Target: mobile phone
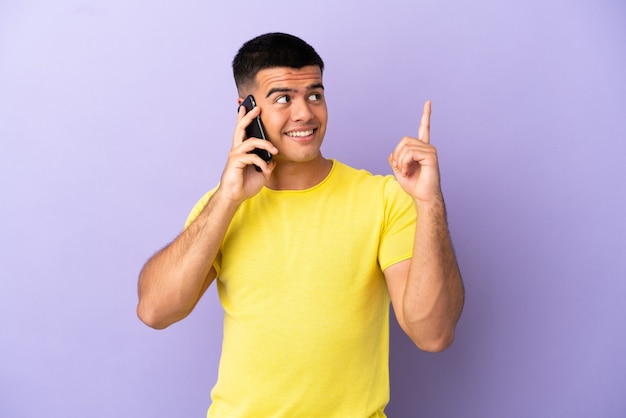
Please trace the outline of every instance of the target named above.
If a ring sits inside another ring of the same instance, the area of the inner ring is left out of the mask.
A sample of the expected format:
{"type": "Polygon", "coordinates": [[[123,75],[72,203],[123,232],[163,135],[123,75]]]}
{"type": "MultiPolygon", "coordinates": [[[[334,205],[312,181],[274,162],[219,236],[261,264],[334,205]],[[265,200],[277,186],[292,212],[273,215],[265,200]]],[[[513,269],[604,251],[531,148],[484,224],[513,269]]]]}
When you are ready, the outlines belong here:
{"type": "MultiPolygon", "coordinates": [[[[260,116],[257,116],[246,128],[246,134],[247,138],[256,137],[264,140],[268,140],[265,134],[260,116]]],[[[258,148],[256,148],[251,152],[262,158],[266,163],[270,163],[273,155],[266,150],[258,148]]],[[[245,107],[247,113],[255,107],[256,107],[256,103],[252,95],[248,95],[242,103],[241,106],[245,107]]],[[[255,166],[258,172],[262,170],[259,167],[255,166]]]]}

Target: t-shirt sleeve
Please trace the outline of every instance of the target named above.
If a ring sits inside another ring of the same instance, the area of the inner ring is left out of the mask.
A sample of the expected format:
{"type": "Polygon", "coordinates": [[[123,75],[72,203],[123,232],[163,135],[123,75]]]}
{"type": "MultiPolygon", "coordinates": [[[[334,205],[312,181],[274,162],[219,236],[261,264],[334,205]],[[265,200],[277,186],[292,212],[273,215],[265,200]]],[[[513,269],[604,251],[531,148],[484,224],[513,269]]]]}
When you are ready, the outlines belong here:
{"type": "Polygon", "coordinates": [[[188,216],[183,229],[187,229],[191,224],[198,216],[202,211],[215,191],[215,188],[206,193],[194,206],[188,216]]]}
{"type": "Polygon", "coordinates": [[[383,271],[390,266],[398,262],[411,258],[413,252],[415,229],[417,214],[415,204],[413,200],[401,187],[393,176],[385,176],[384,194],[384,222],[378,257],[380,266],[383,271]]]}

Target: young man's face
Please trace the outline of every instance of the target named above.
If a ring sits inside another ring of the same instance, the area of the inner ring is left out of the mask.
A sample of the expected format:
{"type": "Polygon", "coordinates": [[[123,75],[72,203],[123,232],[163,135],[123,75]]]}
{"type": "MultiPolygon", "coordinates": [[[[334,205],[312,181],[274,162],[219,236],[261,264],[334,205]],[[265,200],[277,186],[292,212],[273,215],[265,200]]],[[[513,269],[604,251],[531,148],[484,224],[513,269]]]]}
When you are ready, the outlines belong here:
{"type": "Polygon", "coordinates": [[[327,121],[327,110],[322,82],[322,74],[319,66],[307,66],[300,69],[296,69],[285,67],[277,67],[260,70],[256,76],[256,86],[250,91],[261,110],[261,117],[267,136],[278,149],[280,153],[274,157],[278,161],[307,162],[320,157],[320,149],[325,133],[327,121]]]}

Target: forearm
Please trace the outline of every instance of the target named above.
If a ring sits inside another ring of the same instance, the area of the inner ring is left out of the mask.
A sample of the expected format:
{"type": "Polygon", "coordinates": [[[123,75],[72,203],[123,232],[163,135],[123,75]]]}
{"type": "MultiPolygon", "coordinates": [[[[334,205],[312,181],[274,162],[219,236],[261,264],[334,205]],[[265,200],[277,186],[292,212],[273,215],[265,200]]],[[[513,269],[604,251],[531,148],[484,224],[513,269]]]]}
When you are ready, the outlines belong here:
{"type": "Polygon", "coordinates": [[[448,347],[453,341],[455,328],[464,304],[464,292],[462,280],[454,252],[448,228],[444,203],[442,199],[431,203],[418,205],[418,215],[414,245],[414,252],[411,262],[403,302],[403,314],[407,330],[417,345],[428,351],[440,351],[448,347]]]}
{"type": "Polygon", "coordinates": [[[171,243],[153,256],[144,266],[140,274],[138,286],[139,300],[137,311],[141,320],[150,326],[159,329],[164,328],[186,317],[192,310],[200,297],[214,278],[215,273],[212,266],[227,228],[238,206],[218,198],[216,192],[194,222],[171,243]]]}

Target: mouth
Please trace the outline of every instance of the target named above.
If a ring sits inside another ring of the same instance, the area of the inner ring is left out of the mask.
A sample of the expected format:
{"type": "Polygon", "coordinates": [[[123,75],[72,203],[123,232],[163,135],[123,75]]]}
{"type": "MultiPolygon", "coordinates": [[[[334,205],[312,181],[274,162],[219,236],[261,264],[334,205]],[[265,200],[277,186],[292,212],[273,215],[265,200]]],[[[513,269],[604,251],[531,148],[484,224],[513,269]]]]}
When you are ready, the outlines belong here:
{"type": "Polygon", "coordinates": [[[313,141],[316,137],[317,128],[312,128],[308,129],[293,130],[285,132],[285,135],[295,142],[303,143],[307,143],[313,141]]]}
{"type": "Polygon", "coordinates": [[[307,136],[313,135],[313,132],[315,132],[315,129],[308,129],[305,131],[295,131],[287,132],[285,135],[289,136],[293,138],[303,138],[307,136]]]}

